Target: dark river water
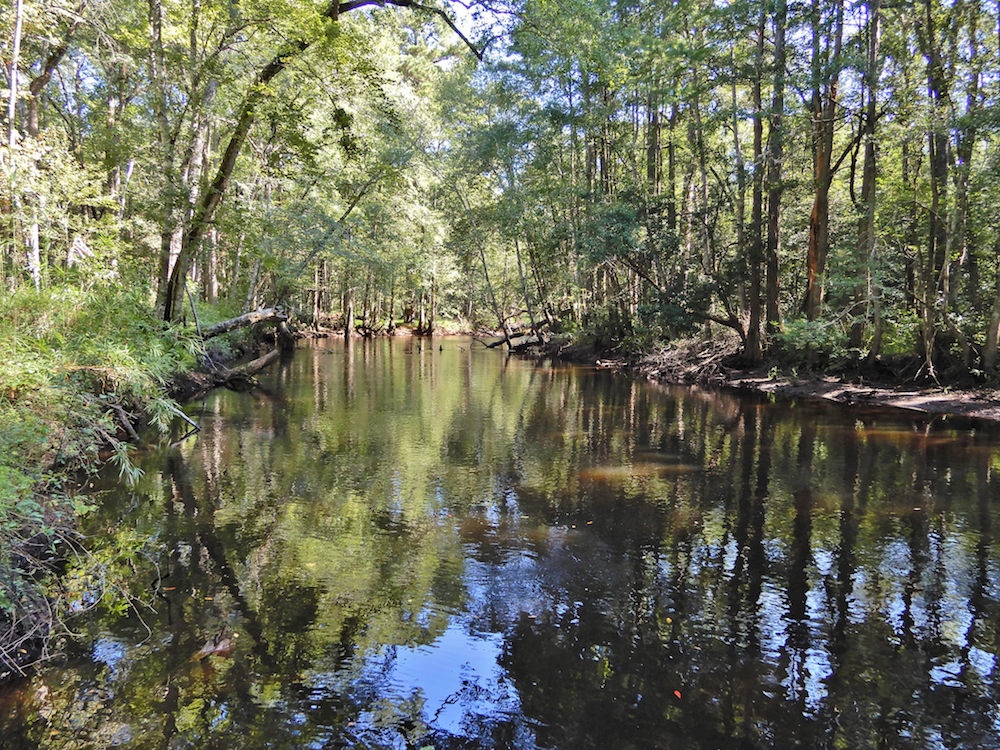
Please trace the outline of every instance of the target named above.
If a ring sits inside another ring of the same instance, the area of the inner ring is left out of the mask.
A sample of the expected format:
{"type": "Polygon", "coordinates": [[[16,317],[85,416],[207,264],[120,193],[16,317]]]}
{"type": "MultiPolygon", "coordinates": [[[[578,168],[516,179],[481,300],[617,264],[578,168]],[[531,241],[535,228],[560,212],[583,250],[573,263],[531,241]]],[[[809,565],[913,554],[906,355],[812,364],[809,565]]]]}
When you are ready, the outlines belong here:
{"type": "Polygon", "coordinates": [[[513,360],[465,339],[329,342],[304,350],[261,380],[265,390],[244,395],[220,390],[186,409],[202,433],[144,458],[145,475],[134,490],[106,489],[86,524],[109,580],[127,582],[135,603],[73,621],[80,638],[66,644],[68,657],[0,693],[0,748],[1000,748],[1000,432],[971,423],[655,386],[610,372],[513,360]],[[125,563],[114,550],[136,551],[125,563]]]}

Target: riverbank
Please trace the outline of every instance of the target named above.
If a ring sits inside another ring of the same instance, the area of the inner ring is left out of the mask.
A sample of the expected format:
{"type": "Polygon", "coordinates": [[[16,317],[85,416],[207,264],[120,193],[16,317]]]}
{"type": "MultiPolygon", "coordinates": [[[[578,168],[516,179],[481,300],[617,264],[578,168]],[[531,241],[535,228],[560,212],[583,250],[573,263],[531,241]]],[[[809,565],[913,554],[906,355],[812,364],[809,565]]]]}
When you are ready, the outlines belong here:
{"type": "Polygon", "coordinates": [[[753,367],[746,366],[741,357],[736,340],[686,341],[672,344],[657,351],[638,356],[622,357],[563,339],[556,339],[535,350],[534,355],[592,364],[596,366],[629,371],[653,381],[663,383],[696,385],[736,391],[761,393],[788,399],[813,399],[853,406],[878,406],[943,417],[957,417],[1000,422],[1000,388],[967,382],[953,384],[921,383],[888,367],[840,368],[835,371],[802,371],[772,362],[753,367]]]}
{"type": "Polygon", "coordinates": [[[54,285],[43,290],[24,289],[0,298],[0,343],[7,355],[0,361],[0,543],[0,679],[23,674],[59,650],[55,642],[71,634],[70,621],[83,610],[114,601],[128,572],[128,560],[144,540],[122,540],[115,561],[94,560],[78,530],[78,518],[91,510],[95,499],[79,491],[109,462],[124,482],[134,482],[142,475],[131,459],[143,430],[165,431],[180,411],[165,389],[173,374],[195,368],[199,342],[182,328],[165,326],[156,319],[140,289],[129,292],[110,284],[94,284],[86,289],[54,285]]]}
{"type": "Polygon", "coordinates": [[[932,415],[952,416],[1000,422],[1000,389],[963,383],[954,385],[916,382],[911,378],[893,378],[891,368],[846,369],[836,373],[810,372],[804,374],[772,364],[750,367],[744,366],[734,350],[714,342],[676,345],[642,357],[630,364],[637,372],[654,381],[706,385],[720,388],[769,394],[780,398],[821,400],[847,405],[887,407],[932,415]]]}
{"type": "MultiPolygon", "coordinates": [[[[827,376],[804,377],[767,371],[738,369],[730,372],[722,379],[710,379],[706,384],[725,389],[763,393],[790,399],[814,399],[854,406],[878,406],[912,411],[931,415],[954,416],[1000,422],[1000,390],[987,388],[973,389],[953,389],[941,386],[927,387],[904,383],[897,384],[849,382],[837,377],[827,376]]],[[[684,382],[661,376],[655,369],[647,374],[650,379],[662,382],[684,382]]],[[[639,367],[644,370],[648,365],[644,364],[639,367]]]]}
{"type": "MultiPolygon", "coordinates": [[[[707,341],[692,339],[674,343],[656,351],[638,356],[623,356],[599,349],[568,336],[556,336],[540,345],[534,337],[526,337],[513,348],[514,353],[537,358],[549,358],[629,371],[655,382],[692,385],[766,394],[789,399],[812,399],[857,406],[878,406],[941,416],[952,416],[1000,422],[1000,389],[966,382],[952,384],[920,383],[910,375],[918,365],[892,367],[878,363],[859,368],[838,367],[828,372],[819,368],[801,371],[778,362],[769,362],[753,367],[746,366],[742,359],[737,338],[724,336],[707,341]]],[[[303,330],[299,335],[305,338],[324,338],[343,335],[343,329],[303,330]]],[[[413,330],[400,326],[393,335],[414,336],[413,330]]],[[[435,335],[476,334],[463,330],[446,330],[435,335]]],[[[480,341],[487,346],[503,343],[498,333],[492,342],[480,341]]]]}

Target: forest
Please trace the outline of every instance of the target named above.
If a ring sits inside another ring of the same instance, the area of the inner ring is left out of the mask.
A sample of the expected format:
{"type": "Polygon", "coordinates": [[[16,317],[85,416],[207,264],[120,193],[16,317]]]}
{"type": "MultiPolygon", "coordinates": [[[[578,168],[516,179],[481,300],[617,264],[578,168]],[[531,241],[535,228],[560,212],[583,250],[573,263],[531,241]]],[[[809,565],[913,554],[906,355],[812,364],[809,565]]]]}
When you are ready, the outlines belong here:
{"type": "Polygon", "coordinates": [[[42,566],[53,537],[72,545],[70,477],[111,458],[127,480],[136,474],[129,453],[144,424],[163,429],[180,412],[169,391],[174,375],[240,349],[230,342],[207,356],[204,330],[247,312],[277,308],[300,329],[335,329],[366,335],[484,330],[572,336],[603,352],[635,355],[690,336],[735,340],[745,362],[882,368],[898,377],[947,383],[996,379],[1000,352],[1000,5],[971,0],[709,2],[705,0],[350,0],[326,4],[296,0],[9,0],[0,19],[0,56],[4,72],[0,197],[0,537],[0,612],[11,642],[26,643],[49,606],[21,575],[27,558],[42,566]]]}

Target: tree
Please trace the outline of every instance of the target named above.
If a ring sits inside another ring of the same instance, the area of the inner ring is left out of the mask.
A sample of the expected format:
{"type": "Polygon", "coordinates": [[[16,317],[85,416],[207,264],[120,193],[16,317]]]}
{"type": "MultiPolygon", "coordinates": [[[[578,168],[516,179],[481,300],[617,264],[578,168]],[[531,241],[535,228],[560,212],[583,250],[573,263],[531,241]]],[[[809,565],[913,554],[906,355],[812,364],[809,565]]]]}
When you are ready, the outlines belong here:
{"type": "MultiPolygon", "coordinates": [[[[450,27],[464,39],[445,11],[408,0],[351,0],[347,2],[333,2],[321,13],[308,20],[314,34],[280,42],[267,61],[252,76],[235,108],[234,125],[227,138],[213,175],[203,192],[194,198],[180,241],[174,262],[169,263],[169,251],[165,248],[161,256],[159,305],[163,308],[163,319],[170,320],[178,314],[182,306],[188,271],[227,191],[238,158],[270,85],[292,62],[320,40],[338,32],[328,24],[337,24],[342,15],[368,6],[385,4],[431,12],[443,18],[450,27]]],[[[159,34],[160,0],[150,0],[151,29],[154,39],[154,56],[160,59],[159,34]]]]}
{"type": "Polygon", "coordinates": [[[876,357],[881,350],[882,326],[880,303],[881,291],[875,276],[877,272],[875,260],[876,246],[875,225],[876,205],[877,157],[876,128],[878,119],[878,97],[880,70],[881,0],[872,0],[868,13],[866,60],[862,81],[867,99],[863,116],[861,135],[864,148],[861,195],[859,209],[856,270],[860,279],[863,274],[864,283],[858,282],[855,291],[855,314],[858,319],[853,323],[849,345],[860,350],[863,345],[865,320],[860,314],[866,305],[870,305],[870,315],[874,328],[869,353],[870,360],[876,357]]]}
{"type": "Polygon", "coordinates": [[[812,118],[813,202],[810,218],[806,271],[807,279],[805,311],[809,321],[819,318],[823,297],[824,275],[830,246],[829,225],[829,196],[835,174],[850,151],[846,148],[838,159],[834,152],[836,128],[839,114],[839,81],[841,68],[844,30],[844,9],[842,0],[834,0],[832,10],[826,13],[819,0],[812,0],[811,27],[812,36],[810,113],[812,118]]]}
{"type": "Polygon", "coordinates": [[[769,337],[777,336],[780,328],[779,289],[779,262],[781,215],[781,203],[783,192],[784,128],[786,48],[785,42],[787,18],[787,3],[783,0],[777,0],[772,21],[773,37],[773,64],[774,70],[767,153],[767,174],[766,178],[768,189],[767,201],[768,211],[766,254],[766,324],[769,337]]]}

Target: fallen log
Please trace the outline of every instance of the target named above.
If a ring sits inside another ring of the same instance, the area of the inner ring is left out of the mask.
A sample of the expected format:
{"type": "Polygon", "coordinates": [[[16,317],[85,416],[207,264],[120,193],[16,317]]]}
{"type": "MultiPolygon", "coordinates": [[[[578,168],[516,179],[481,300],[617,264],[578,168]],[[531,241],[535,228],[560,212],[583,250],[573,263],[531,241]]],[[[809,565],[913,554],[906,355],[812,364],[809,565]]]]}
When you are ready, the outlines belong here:
{"type": "Polygon", "coordinates": [[[202,333],[202,337],[206,340],[236,329],[259,323],[274,321],[285,323],[288,319],[287,315],[282,308],[276,307],[252,311],[206,328],[202,333]]]}
{"type": "Polygon", "coordinates": [[[231,368],[216,366],[210,371],[188,373],[172,385],[172,396],[183,401],[200,397],[211,390],[220,386],[239,391],[251,390],[255,384],[253,376],[281,357],[281,348],[276,348],[263,355],[242,365],[231,368]]]}
{"type": "Polygon", "coordinates": [[[509,341],[506,337],[490,342],[482,338],[476,337],[475,340],[484,345],[486,348],[491,349],[495,348],[509,341]]]}
{"type": "Polygon", "coordinates": [[[481,343],[487,348],[491,349],[506,344],[511,351],[515,351],[519,348],[524,348],[532,343],[536,343],[537,339],[533,333],[529,331],[515,330],[517,331],[505,332],[503,336],[492,342],[487,341],[483,338],[476,336],[475,340],[481,343]],[[528,339],[530,343],[526,343],[520,339],[528,339]]]}
{"type": "Polygon", "coordinates": [[[516,342],[513,338],[509,341],[509,351],[513,353],[520,353],[534,346],[544,343],[541,337],[525,334],[520,336],[516,342]]]}
{"type": "Polygon", "coordinates": [[[215,387],[222,386],[236,390],[248,390],[254,386],[253,376],[279,358],[282,353],[291,353],[295,346],[295,338],[287,324],[288,316],[280,306],[252,311],[209,327],[201,333],[204,341],[240,328],[270,322],[276,322],[276,348],[261,356],[244,364],[231,368],[216,366],[209,361],[208,366],[212,371],[199,375],[192,375],[189,379],[191,387],[184,389],[192,395],[201,393],[215,387]]]}
{"type": "Polygon", "coordinates": [[[231,369],[221,369],[212,374],[216,385],[224,386],[233,390],[248,390],[254,386],[253,376],[281,357],[281,348],[276,348],[263,355],[249,362],[231,369]]]}
{"type": "Polygon", "coordinates": [[[242,365],[233,368],[220,370],[219,374],[223,375],[225,379],[231,379],[235,377],[249,378],[267,366],[280,357],[281,352],[280,348],[275,348],[267,353],[242,365]]]}

